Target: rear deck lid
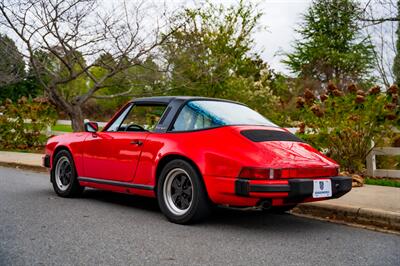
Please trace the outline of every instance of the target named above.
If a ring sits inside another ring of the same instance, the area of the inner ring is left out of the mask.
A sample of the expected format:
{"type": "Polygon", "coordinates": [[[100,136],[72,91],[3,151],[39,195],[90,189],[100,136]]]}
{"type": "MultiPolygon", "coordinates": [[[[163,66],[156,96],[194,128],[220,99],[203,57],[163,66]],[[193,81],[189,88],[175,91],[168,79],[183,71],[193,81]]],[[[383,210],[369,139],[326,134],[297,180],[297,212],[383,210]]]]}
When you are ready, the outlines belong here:
{"type": "Polygon", "coordinates": [[[327,157],[295,135],[281,128],[262,128],[258,127],[256,128],[237,128],[244,137],[253,142],[262,149],[264,150],[265,156],[265,163],[270,167],[285,169],[286,168],[312,168],[316,169],[323,168],[336,168],[339,166],[333,160],[327,157]]]}

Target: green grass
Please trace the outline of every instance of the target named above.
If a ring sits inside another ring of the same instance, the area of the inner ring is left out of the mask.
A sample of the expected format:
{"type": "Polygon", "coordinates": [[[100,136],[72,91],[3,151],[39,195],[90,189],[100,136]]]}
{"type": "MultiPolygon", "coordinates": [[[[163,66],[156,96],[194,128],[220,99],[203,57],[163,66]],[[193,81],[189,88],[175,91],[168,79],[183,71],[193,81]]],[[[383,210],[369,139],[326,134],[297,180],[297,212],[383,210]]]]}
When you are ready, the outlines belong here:
{"type": "Polygon", "coordinates": [[[70,132],[72,132],[72,129],[70,125],[63,125],[57,124],[53,126],[52,127],[52,131],[70,132]]]}
{"type": "Polygon", "coordinates": [[[366,178],[365,180],[365,184],[372,185],[386,186],[395,187],[400,187],[400,179],[399,181],[390,179],[380,179],[370,178],[366,178]]]}

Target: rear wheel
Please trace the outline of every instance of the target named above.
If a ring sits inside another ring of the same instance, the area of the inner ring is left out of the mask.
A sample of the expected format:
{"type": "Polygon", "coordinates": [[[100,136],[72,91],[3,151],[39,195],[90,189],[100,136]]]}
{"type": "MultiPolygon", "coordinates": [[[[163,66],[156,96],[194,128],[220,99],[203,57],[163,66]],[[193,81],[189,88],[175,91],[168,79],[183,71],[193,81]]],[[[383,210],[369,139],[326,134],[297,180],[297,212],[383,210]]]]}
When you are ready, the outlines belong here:
{"type": "Polygon", "coordinates": [[[72,197],[80,195],[85,187],[80,186],[77,177],[76,171],[73,159],[70,153],[65,150],[61,150],[55,155],[54,160],[53,166],[51,170],[51,179],[53,186],[53,188],[57,195],[64,197],[72,197]]]}
{"type": "Polygon", "coordinates": [[[172,222],[180,224],[186,224],[195,222],[205,218],[210,212],[210,206],[206,191],[201,179],[201,177],[193,167],[186,161],[178,159],[170,162],[164,167],[158,180],[157,189],[157,197],[160,208],[166,217],[172,222]]]}

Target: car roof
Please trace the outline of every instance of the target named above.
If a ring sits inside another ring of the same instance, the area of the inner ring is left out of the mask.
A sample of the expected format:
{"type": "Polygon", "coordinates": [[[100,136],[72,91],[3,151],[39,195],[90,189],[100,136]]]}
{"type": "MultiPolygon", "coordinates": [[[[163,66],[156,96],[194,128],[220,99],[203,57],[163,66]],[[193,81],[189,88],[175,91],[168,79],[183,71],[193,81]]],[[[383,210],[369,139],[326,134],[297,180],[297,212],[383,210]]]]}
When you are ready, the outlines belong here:
{"type": "Polygon", "coordinates": [[[224,99],[212,98],[208,97],[192,96],[155,96],[153,97],[147,97],[135,98],[131,100],[131,102],[139,104],[168,104],[174,100],[180,100],[185,102],[189,100],[205,100],[220,101],[236,103],[240,104],[242,104],[237,102],[224,99]]]}
{"type": "Polygon", "coordinates": [[[191,96],[156,96],[154,97],[147,97],[135,98],[130,101],[125,107],[120,109],[120,110],[107,125],[103,130],[106,130],[108,127],[110,125],[124,112],[125,108],[131,106],[131,104],[136,105],[163,105],[167,106],[154,132],[161,133],[167,132],[170,127],[174,122],[182,107],[187,101],[198,100],[216,101],[223,102],[228,102],[246,106],[241,103],[225,99],[213,98],[209,97],[191,96]]]}

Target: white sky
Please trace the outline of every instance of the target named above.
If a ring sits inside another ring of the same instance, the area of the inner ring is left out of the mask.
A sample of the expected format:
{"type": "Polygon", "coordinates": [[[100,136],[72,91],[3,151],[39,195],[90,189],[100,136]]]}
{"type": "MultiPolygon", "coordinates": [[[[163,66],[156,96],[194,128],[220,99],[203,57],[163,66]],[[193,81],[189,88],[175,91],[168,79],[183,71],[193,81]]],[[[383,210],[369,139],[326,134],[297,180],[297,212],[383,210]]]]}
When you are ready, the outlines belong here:
{"type": "MultiPolygon", "coordinates": [[[[284,57],[278,53],[291,52],[291,47],[297,36],[294,30],[302,20],[302,14],[306,12],[312,1],[310,0],[248,0],[259,4],[259,9],[264,14],[259,21],[261,29],[255,33],[255,51],[261,53],[262,57],[271,67],[271,68],[289,75],[289,71],[281,61],[284,57]]],[[[204,2],[204,0],[153,0],[153,3],[160,4],[173,9],[184,6],[192,6],[204,2]]],[[[215,3],[221,3],[227,6],[237,3],[240,0],[211,0],[215,3]]],[[[394,52],[393,50],[388,52],[386,57],[387,61],[387,68],[391,68],[390,64],[393,62],[394,52]]],[[[102,0],[108,7],[118,3],[118,0],[102,0]]],[[[393,26],[389,35],[393,36],[395,28],[393,26]]],[[[361,0],[362,5],[370,1],[368,0],[361,0]]],[[[379,0],[371,0],[372,5],[379,0]]],[[[377,13],[383,13],[379,10],[373,10],[377,13]]],[[[15,37],[12,33],[10,36],[15,37]]]]}
{"type": "Polygon", "coordinates": [[[265,31],[257,32],[255,36],[257,46],[256,47],[263,50],[262,55],[263,59],[270,64],[273,69],[287,73],[288,71],[280,61],[284,58],[278,54],[281,52],[287,52],[291,50],[291,45],[297,36],[294,30],[299,22],[301,21],[301,15],[305,13],[311,2],[311,0],[266,0],[261,3],[260,7],[264,15],[259,22],[266,27],[265,31]]]}

